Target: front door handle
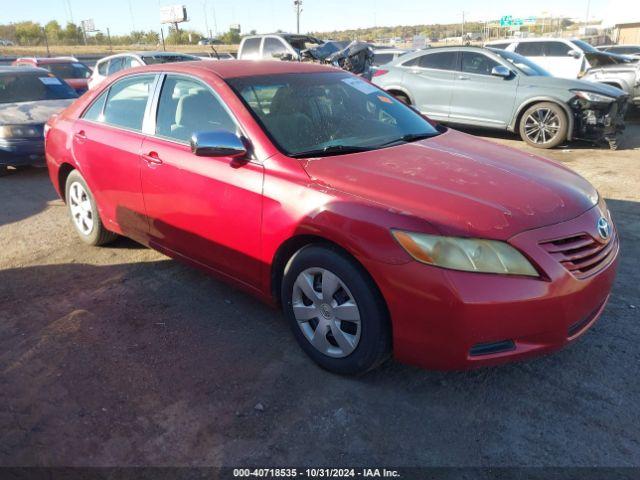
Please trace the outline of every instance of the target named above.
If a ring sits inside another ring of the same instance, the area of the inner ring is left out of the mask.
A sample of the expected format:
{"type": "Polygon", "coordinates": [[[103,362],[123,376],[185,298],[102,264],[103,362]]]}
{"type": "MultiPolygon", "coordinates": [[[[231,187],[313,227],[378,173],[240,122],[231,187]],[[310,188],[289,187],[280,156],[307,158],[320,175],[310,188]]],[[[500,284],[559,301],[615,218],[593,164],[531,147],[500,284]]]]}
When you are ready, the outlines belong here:
{"type": "Polygon", "coordinates": [[[80,130],[74,134],[74,137],[81,140],[86,140],[86,134],[84,130],[80,130]]]}
{"type": "Polygon", "coordinates": [[[143,154],[142,156],[148,164],[152,164],[159,165],[163,163],[163,162],[159,156],[156,151],[152,151],[147,154],[143,154]]]}
{"type": "Polygon", "coordinates": [[[458,76],[458,79],[461,80],[468,80],[469,78],[469,77],[462,75],[458,76]]]}

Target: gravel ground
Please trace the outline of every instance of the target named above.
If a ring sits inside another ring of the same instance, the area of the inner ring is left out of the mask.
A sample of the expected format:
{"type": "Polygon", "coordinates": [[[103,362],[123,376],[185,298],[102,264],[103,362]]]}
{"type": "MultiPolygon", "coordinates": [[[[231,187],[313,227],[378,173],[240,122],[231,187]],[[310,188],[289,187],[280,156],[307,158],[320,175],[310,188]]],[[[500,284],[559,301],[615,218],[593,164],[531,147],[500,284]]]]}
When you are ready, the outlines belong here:
{"type": "MultiPolygon", "coordinates": [[[[628,130],[618,152],[580,144],[544,153],[576,170],[595,184],[606,198],[622,237],[622,261],[612,298],[601,320],[579,342],[551,356],[496,368],[460,373],[433,373],[392,362],[361,378],[342,378],[318,369],[297,347],[280,313],[219,281],[123,238],[108,248],[85,247],[75,236],[61,201],[56,198],[44,169],[23,170],[0,180],[0,465],[85,466],[172,465],[455,466],[640,466],[639,293],[640,222],[640,122],[636,121],[628,130]]],[[[525,149],[524,144],[507,135],[490,135],[493,140],[525,149]]]]}

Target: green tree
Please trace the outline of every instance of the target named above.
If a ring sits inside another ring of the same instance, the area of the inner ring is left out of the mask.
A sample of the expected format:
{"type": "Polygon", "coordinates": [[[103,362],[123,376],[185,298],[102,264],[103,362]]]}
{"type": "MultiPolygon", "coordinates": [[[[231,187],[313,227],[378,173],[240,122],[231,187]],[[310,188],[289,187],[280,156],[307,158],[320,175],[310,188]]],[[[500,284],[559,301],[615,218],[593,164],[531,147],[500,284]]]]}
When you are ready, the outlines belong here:
{"type": "Polygon", "coordinates": [[[20,44],[29,45],[37,45],[43,42],[43,36],[40,24],[29,21],[24,22],[20,22],[15,24],[15,32],[17,40],[20,44]]]}
{"type": "Polygon", "coordinates": [[[71,45],[75,45],[80,43],[83,36],[81,28],[74,23],[68,22],[63,32],[63,37],[66,44],[71,45]]]}
{"type": "Polygon", "coordinates": [[[46,24],[44,28],[47,36],[48,41],[51,43],[59,43],[64,37],[61,25],[54,19],[46,24]]]}

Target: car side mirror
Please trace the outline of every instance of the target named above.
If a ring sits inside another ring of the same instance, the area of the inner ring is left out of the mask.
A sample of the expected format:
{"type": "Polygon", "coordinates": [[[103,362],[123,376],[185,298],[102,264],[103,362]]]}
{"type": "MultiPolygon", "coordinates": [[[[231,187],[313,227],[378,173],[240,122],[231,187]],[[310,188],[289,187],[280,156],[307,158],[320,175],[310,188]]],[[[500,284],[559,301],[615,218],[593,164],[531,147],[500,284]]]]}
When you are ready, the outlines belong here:
{"type": "Polygon", "coordinates": [[[277,58],[282,61],[289,61],[293,60],[293,55],[290,53],[282,53],[278,52],[278,53],[271,54],[273,58],[277,58]]]}
{"type": "Polygon", "coordinates": [[[499,65],[492,68],[491,75],[499,77],[506,78],[510,77],[512,73],[510,69],[504,66],[500,65],[499,65]]]}
{"type": "Polygon", "coordinates": [[[566,54],[569,56],[574,57],[572,58],[577,59],[581,58],[581,52],[576,50],[571,50],[566,54]]]}
{"type": "Polygon", "coordinates": [[[202,131],[193,133],[190,140],[191,151],[198,156],[239,158],[247,155],[247,148],[241,138],[234,133],[224,130],[219,130],[215,131],[202,131]]]}

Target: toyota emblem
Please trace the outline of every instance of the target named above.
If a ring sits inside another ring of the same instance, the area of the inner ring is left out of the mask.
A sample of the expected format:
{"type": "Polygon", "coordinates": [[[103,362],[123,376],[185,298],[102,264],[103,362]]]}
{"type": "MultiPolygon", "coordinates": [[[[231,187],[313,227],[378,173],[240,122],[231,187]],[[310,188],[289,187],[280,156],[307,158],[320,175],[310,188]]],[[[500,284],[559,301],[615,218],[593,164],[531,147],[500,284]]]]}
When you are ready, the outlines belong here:
{"type": "Polygon", "coordinates": [[[610,237],[611,233],[611,226],[609,222],[605,217],[602,217],[598,220],[597,225],[597,229],[600,236],[603,240],[607,240],[610,237]]]}

